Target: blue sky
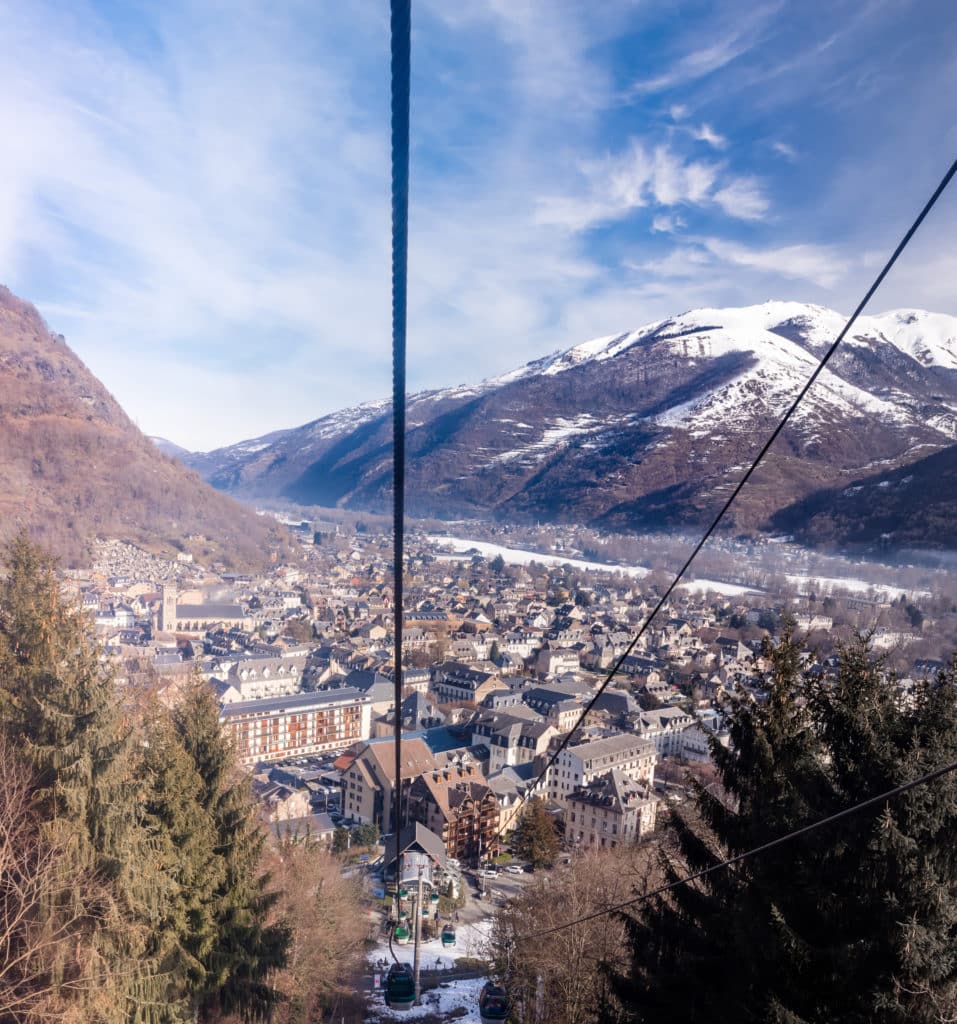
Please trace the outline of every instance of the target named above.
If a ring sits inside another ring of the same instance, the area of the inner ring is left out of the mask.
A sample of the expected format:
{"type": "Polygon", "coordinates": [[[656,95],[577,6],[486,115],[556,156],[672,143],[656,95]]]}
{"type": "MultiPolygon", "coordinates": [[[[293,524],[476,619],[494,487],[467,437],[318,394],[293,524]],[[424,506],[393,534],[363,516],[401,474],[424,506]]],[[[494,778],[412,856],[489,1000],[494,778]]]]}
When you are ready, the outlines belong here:
{"type": "MultiPolygon", "coordinates": [[[[957,5],[947,0],[721,0],[413,0],[413,70],[409,389],[473,382],[554,350],[698,306],[751,304],[774,298],[813,301],[848,311],[957,152],[957,5]]],[[[54,2],[0,3],[1,127],[6,144],[0,167],[0,279],[38,307],[145,430],[201,450],[307,421],[331,410],[389,394],[388,10],[385,0],[259,0],[54,2]]],[[[947,196],[876,300],[872,311],[908,306],[957,313],[957,191],[947,196]]]]}

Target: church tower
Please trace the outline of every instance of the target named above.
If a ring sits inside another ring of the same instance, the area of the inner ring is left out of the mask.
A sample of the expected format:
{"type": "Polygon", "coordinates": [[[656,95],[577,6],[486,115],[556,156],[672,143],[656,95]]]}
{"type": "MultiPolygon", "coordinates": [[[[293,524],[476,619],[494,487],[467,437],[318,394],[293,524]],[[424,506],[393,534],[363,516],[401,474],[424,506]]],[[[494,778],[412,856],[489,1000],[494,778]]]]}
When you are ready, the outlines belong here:
{"type": "Polygon", "coordinates": [[[170,632],[175,631],[177,619],[176,610],[178,593],[176,585],[162,585],[162,610],[160,626],[160,630],[164,632],[170,632]]]}

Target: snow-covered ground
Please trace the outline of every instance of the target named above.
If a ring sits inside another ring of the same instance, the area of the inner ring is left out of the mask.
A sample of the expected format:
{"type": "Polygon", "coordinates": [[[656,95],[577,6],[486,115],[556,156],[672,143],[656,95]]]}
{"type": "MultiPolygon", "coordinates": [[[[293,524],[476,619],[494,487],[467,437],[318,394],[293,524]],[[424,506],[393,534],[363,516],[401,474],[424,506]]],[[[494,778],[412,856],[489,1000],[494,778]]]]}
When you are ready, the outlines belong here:
{"type": "Polygon", "coordinates": [[[719,593],[729,597],[760,593],[755,589],[742,585],[701,578],[679,584],[679,589],[683,589],[696,594],[711,592],[719,593]]]}
{"type": "Polygon", "coordinates": [[[876,584],[863,580],[850,578],[807,577],[802,575],[788,574],[786,578],[803,593],[813,589],[826,594],[844,592],[854,594],[865,594],[870,591],[885,599],[895,599],[903,595],[911,597],[929,596],[929,591],[912,591],[882,584],[876,584]]]}
{"type": "MultiPolygon", "coordinates": [[[[453,964],[455,959],[463,957],[484,959],[486,946],[491,925],[491,919],[485,919],[473,924],[456,923],[456,946],[449,948],[443,948],[440,937],[420,944],[420,964],[423,969],[445,968],[453,964]]],[[[374,964],[381,960],[392,961],[387,938],[382,940],[368,955],[368,959],[374,964]]],[[[400,946],[393,944],[396,955],[400,960],[406,960],[411,964],[413,960],[413,944],[400,946]]]]}
{"type": "Polygon", "coordinates": [[[449,1020],[448,1014],[459,1008],[465,1008],[468,1012],[463,1016],[458,1016],[453,1019],[461,1024],[482,1024],[478,1007],[479,997],[486,978],[460,979],[448,982],[423,994],[422,1005],[405,1011],[396,1011],[385,1006],[383,1000],[366,1019],[370,1021],[394,1021],[413,1020],[427,1016],[439,1015],[441,1020],[449,1020]]]}
{"type": "MultiPolygon", "coordinates": [[[[447,536],[431,536],[427,538],[433,543],[446,547],[451,547],[454,551],[464,553],[473,548],[487,558],[493,558],[500,554],[506,564],[519,565],[527,565],[533,561],[547,565],[570,565],[581,570],[608,572],[619,572],[639,579],[648,574],[649,569],[638,566],[618,566],[572,558],[560,555],[550,555],[522,549],[518,549],[483,541],[471,540],[447,536]]],[[[461,554],[452,555],[437,553],[437,559],[461,561],[461,554]]]]}
{"type": "MultiPolygon", "coordinates": [[[[456,945],[450,949],[443,948],[440,937],[420,945],[420,965],[423,970],[449,970],[450,980],[423,994],[422,1005],[407,1011],[394,1011],[385,1006],[382,995],[373,996],[373,1009],[367,1021],[398,1020],[410,1020],[429,1015],[444,1015],[463,1006],[469,1013],[454,1019],[470,1024],[479,1024],[478,997],[487,978],[457,978],[454,965],[455,959],[465,957],[483,959],[486,954],[486,945],[492,922],[487,918],[474,924],[456,923],[456,945]]],[[[380,942],[367,956],[373,967],[383,962],[393,963],[387,939],[380,942]]],[[[413,964],[414,951],[412,943],[394,947],[398,959],[413,964]]],[[[386,967],[382,974],[384,980],[386,967]]]]}

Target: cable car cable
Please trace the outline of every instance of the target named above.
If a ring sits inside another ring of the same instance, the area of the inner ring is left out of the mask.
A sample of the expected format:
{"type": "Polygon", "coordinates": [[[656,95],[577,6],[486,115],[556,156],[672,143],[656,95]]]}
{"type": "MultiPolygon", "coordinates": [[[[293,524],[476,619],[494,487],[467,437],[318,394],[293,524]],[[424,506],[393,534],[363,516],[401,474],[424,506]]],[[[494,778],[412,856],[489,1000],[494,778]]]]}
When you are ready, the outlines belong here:
{"type": "Polygon", "coordinates": [[[404,595],[403,590],[405,477],[407,284],[408,240],[410,73],[411,0],[391,0],[391,171],[392,247],[393,459],[393,530],[394,703],[395,784],[393,810],[396,898],[401,884],[400,849],[402,809],[401,716],[403,626],[404,595]]]}
{"type": "MultiPolygon", "coordinates": [[[[531,787],[525,792],[530,795],[539,786],[616,674],[666,602],[770,449],[861,313],[957,172],[957,159],[950,167],[875,279],[835,340],[830,346],[781,419],[677,573],[624,651],[615,662],[596,692],[583,709],[571,730],[564,736],[531,787]]],[[[509,819],[510,824],[529,797],[525,795],[509,819]]],[[[499,830],[492,842],[497,842],[506,830],[507,825],[499,830]]]]}

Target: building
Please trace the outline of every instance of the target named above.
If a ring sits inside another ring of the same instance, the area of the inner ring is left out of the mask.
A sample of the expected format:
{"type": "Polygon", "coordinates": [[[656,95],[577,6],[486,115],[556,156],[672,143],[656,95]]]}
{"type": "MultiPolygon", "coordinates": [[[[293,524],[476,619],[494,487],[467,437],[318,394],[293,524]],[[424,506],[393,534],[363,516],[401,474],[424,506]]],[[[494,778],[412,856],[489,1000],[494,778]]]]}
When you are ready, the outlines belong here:
{"type": "Polygon", "coordinates": [[[547,781],[547,794],[550,799],[564,802],[573,791],[588,785],[596,776],[618,769],[634,780],[643,782],[649,789],[653,784],[654,768],[657,761],[657,754],[653,743],[633,735],[620,734],[563,749],[549,769],[547,781]]]}
{"type": "Polygon", "coordinates": [[[440,703],[468,702],[479,704],[491,691],[508,689],[497,674],[474,669],[459,662],[447,661],[433,667],[431,690],[440,703]]]}
{"type": "MultiPolygon", "coordinates": [[[[342,790],[342,809],[344,814],[362,823],[375,822],[383,833],[393,832],[393,815],[395,767],[395,741],[391,737],[372,741],[363,746],[350,765],[343,773],[342,790]]],[[[424,740],[417,737],[403,737],[401,744],[401,762],[404,794],[411,787],[413,779],[425,772],[438,768],[439,764],[424,740]]]]}
{"type": "Polygon", "coordinates": [[[162,601],[157,626],[159,631],[169,633],[183,633],[201,637],[208,631],[220,626],[228,627],[237,627],[243,630],[252,630],[254,620],[244,610],[241,605],[221,602],[206,602],[198,604],[179,604],[177,587],[165,584],[162,588],[162,601]]]}
{"type": "Polygon", "coordinates": [[[613,769],[594,778],[585,786],[575,790],[568,798],[566,816],[566,842],[579,848],[599,848],[613,847],[634,841],[654,829],[657,802],[649,786],[637,781],[619,769],[613,769]]]}
{"type": "Polygon", "coordinates": [[[670,707],[639,712],[640,735],[653,743],[659,757],[672,756],[683,756],[684,741],[683,736],[684,731],[697,722],[695,718],[679,707],[670,707]]]}
{"type": "Polygon", "coordinates": [[[336,691],[298,694],[232,703],[221,708],[220,719],[236,746],[241,763],[247,765],[299,755],[307,755],[344,748],[369,736],[371,728],[370,706],[368,700],[356,690],[341,689],[336,691]]]}
{"type": "Polygon", "coordinates": [[[523,692],[523,700],[526,705],[541,715],[561,733],[566,733],[575,727],[582,713],[583,707],[577,697],[554,687],[534,687],[523,692]]]}
{"type": "Polygon", "coordinates": [[[501,768],[530,762],[547,751],[550,741],[558,732],[554,725],[542,720],[531,720],[504,712],[490,712],[480,715],[472,724],[471,745],[483,745],[489,749],[489,775],[501,768]]]}
{"type": "Polygon", "coordinates": [[[497,836],[500,817],[499,801],[476,763],[457,763],[424,773],[414,780],[409,793],[409,814],[411,819],[420,822],[441,838],[447,855],[468,864],[478,864],[479,860],[495,855],[499,848],[497,836]]]}

